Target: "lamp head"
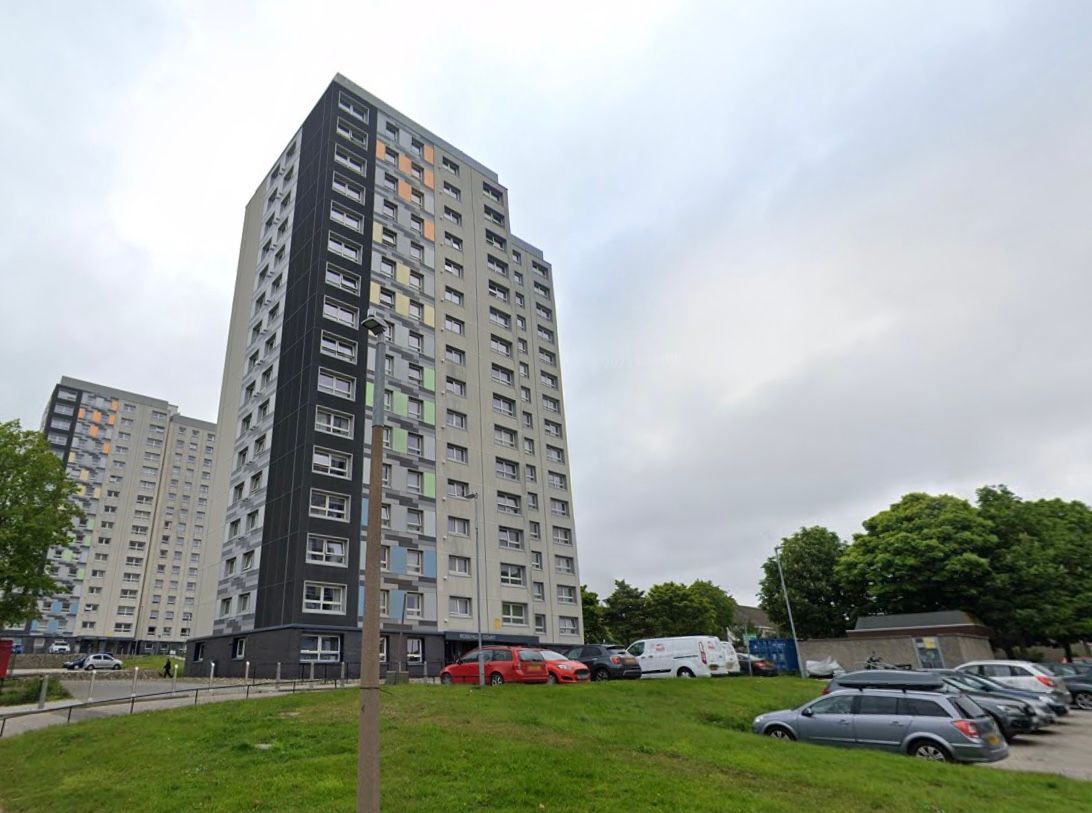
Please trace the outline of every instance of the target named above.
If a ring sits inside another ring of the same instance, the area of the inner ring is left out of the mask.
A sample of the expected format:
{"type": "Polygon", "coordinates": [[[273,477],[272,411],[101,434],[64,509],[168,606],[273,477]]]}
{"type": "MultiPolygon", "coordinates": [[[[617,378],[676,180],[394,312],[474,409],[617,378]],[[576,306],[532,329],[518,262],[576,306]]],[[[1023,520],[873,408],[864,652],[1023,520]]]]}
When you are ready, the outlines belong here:
{"type": "Polygon", "coordinates": [[[388,326],[386,321],[379,316],[374,310],[370,309],[362,322],[362,326],[375,336],[379,337],[386,331],[388,326]]]}

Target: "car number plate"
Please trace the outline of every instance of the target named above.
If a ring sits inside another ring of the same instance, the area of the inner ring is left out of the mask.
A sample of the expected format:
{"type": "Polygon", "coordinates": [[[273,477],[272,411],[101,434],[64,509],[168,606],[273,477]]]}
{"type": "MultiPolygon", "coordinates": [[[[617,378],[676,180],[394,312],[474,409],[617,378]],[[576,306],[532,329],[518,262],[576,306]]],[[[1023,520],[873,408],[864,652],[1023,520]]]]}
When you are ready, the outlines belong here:
{"type": "Polygon", "coordinates": [[[527,666],[527,671],[532,672],[537,672],[542,671],[542,665],[532,664],[527,666]]]}
{"type": "Polygon", "coordinates": [[[989,745],[998,745],[1000,741],[998,735],[992,734],[987,736],[986,740],[989,745]]]}

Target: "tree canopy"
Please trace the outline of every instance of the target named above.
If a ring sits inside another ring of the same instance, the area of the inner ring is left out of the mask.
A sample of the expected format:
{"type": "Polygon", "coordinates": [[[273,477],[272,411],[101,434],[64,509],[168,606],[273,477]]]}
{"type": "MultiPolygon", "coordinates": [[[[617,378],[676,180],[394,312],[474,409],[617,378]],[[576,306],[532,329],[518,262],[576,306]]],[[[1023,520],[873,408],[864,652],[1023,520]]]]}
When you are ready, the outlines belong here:
{"type": "Polygon", "coordinates": [[[67,477],[62,463],[51,450],[40,432],[22,430],[15,421],[0,424],[0,630],[38,618],[38,601],[64,591],[48,571],[47,558],[50,548],[70,546],[74,519],[82,518],[82,513],[70,499],[77,488],[67,477]]]}

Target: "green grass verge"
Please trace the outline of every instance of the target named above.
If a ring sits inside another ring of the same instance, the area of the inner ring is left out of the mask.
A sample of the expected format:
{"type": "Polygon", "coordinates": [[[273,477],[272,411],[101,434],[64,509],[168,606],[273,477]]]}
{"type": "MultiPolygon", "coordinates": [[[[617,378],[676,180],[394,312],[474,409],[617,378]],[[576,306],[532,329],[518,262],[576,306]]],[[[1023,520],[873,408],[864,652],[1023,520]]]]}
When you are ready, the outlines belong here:
{"type": "MultiPolygon", "coordinates": [[[[504,686],[480,691],[473,687],[399,686],[384,690],[382,716],[384,810],[393,811],[719,811],[979,813],[1046,813],[1092,809],[1092,784],[1052,776],[925,762],[901,756],[776,741],[749,734],[750,721],[756,713],[793,705],[815,696],[819,685],[789,678],[774,680],[743,678],[713,681],[651,681],[547,687],[504,686]]],[[[0,739],[0,806],[8,813],[52,810],[79,811],[354,811],[358,692],[352,689],[97,720],[0,739]]]]}
{"type": "MultiPolygon", "coordinates": [[[[123,662],[123,669],[140,668],[141,672],[149,672],[161,673],[165,662],[169,657],[165,655],[142,655],[140,656],[118,656],[123,662]]],[[[181,657],[174,657],[169,659],[179,668],[178,676],[183,676],[185,671],[185,659],[181,657]]]]}
{"type": "MultiPolygon", "coordinates": [[[[5,679],[3,689],[0,693],[0,707],[37,703],[41,689],[41,678],[25,678],[5,679]]],[[[47,692],[47,700],[62,700],[72,697],[56,677],[50,677],[47,692]]]]}

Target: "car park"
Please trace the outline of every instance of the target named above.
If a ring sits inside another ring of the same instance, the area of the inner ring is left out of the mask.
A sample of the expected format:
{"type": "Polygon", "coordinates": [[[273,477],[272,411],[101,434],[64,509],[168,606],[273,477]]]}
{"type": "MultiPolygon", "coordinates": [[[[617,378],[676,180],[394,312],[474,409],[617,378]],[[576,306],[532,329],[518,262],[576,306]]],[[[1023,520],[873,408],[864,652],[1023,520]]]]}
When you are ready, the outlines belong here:
{"type": "Polygon", "coordinates": [[[1072,702],[1075,707],[1085,710],[1092,710],[1092,673],[1082,671],[1070,664],[1045,663],[1040,665],[1045,669],[1049,671],[1057,678],[1062,680],[1066,689],[1072,695],[1072,702]]]}
{"type": "Polygon", "coordinates": [[[932,672],[896,670],[861,670],[834,677],[823,690],[824,695],[843,688],[875,688],[928,690],[948,694],[964,694],[972,698],[994,721],[1007,742],[1011,742],[1018,734],[1031,733],[1046,724],[1044,718],[1038,716],[1029,703],[1016,698],[996,696],[974,691],[959,672],[955,677],[932,672]]]}
{"type": "Polygon", "coordinates": [[[769,660],[746,653],[736,653],[740,666],[739,675],[766,677],[778,676],[779,672],[776,664],[769,660]]]}
{"type": "Polygon", "coordinates": [[[440,675],[441,682],[448,685],[454,683],[477,683],[479,679],[479,651],[483,656],[483,661],[485,680],[491,685],[499,685],[510,682],[527,683],[546,683],[549,676],[542,653],[538,649],[518,646],[490,646],[472,650],[461,656],[457,662],[444,667],[440,675]]]}
{"type": "Polygon", "coordinates": [[[628,645],[627,652],[638,660],[644,678],[681,677],[685,678],[723,676],[739,672],[739,663],[734,650],[727,644],[712,636],[682,636],[676,637],[643,639],[628,645]]]}
{"type": "Polygon", "coordinates": [[[1008,757],[1008,746],[991,717],[967,696],[912,689],[886,689],[860,688],[837,690],[792,710],[777,711],[757,716],[752,723],[752,732],[772,737],[847,747],[873,748],[938,761],[975,762],[995,762],[1008,757]]]}
{"type": "Polygon", "coordinates": [[[966,672],[988,678],[1010,687],[1034,691],[1048,691],[1054,694],[1060,705],[1067,708],[1073,699],[1066,689],[1063,682],[1042,666],[1027,661],[1009,660],[981,660],[968,662],[956,667],[957,671],[966,672]]]}
{"type": "Polygon", "coordinates": [[[1017,698],[1029,702],[1038,714],[1046,718],[1047,724],[1055,722],[1058,717],[1068,713],[1068,706],[1055,694],[1045,689],[1040,692],[1015,688],[969,672],[964,672],[953,669],[935,669],[930,671],[947,676],[953,676],[983,692],[1000,696],[1017,698]]]}
{"type": "Polygon", "coordinates": [[[107,653],[96,653],[82,655],[75,659],[64,663],[63,665],[65,669],[74,670],[85,670],[89,671],[105,669],[115,670],[119,670],[124,666],[122,661],[107,653]]]}
{"type": "Polygon", "coordinates": [[[641,668],[636,658],[618,644],[586,644],[568,650],[566,654],[570,659],[582,662],[590,671],[592,680],[599,681],[614,679],[639,679],[642,675],[641,668]]]}
{"type": "Polygon", "coordinates": [[[582,662],[568,658],[567,656],[552,650],[539,650],[544,660],[548,675],[547,682],[552,684],[561,683],[574,683],[591,681],[591,672],[582,662]]]}

